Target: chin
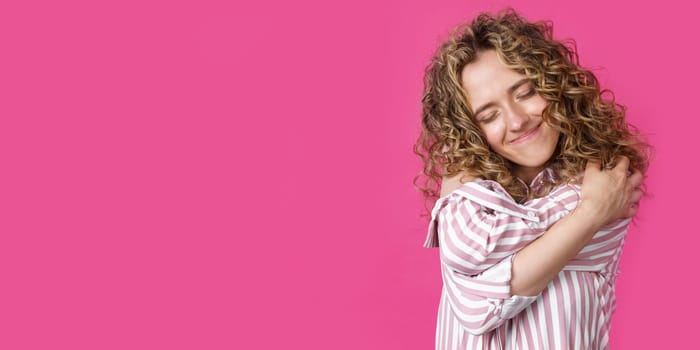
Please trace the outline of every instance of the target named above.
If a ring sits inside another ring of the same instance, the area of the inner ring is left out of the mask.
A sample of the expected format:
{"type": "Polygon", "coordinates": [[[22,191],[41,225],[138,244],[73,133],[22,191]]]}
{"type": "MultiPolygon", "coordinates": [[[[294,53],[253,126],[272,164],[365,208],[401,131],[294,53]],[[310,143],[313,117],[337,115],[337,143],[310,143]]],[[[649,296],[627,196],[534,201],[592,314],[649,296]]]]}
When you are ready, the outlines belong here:
{"type": "Polygon", "coordinates": [[[550,158],[539,158],[539,157],[535,159],[537,160],[533,160],[533,158],[529,158],[525,160],[521,160],[519,161],[515,160],[511,160],[512,163],[517,166],[528,168],[533,168],[544,167],[547,162],[550,158]]]}

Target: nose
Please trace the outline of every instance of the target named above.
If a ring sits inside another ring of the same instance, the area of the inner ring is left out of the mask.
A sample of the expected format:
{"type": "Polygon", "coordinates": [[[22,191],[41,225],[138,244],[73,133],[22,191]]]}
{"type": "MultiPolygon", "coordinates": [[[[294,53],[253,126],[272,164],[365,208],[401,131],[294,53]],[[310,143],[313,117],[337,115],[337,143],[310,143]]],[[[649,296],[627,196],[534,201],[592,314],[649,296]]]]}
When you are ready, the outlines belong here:
{"type": "Polygon", "coordinates": [[[523,109],[516,105],[511,105],[505,109],[507,125],[509,130],[515,132],[522,131],[528,124],[530,118],[528,114],[523,109]]]}

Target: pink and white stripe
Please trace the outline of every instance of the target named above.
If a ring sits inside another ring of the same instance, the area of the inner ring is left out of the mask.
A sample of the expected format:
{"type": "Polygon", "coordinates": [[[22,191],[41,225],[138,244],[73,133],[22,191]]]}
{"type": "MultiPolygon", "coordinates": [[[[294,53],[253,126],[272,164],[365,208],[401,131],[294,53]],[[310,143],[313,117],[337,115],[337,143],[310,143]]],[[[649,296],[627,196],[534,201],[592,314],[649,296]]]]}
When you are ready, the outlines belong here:
{"type": "MultiPolygon", "coordinates": [[[[611,318],[615,308],[615,296],[614,287],[621,253],[630,219],[620,220],[600,230],[588,244],[538,296],[515,296],[510,294],[510,280],[511,262],[514,253],[542,235],[549,227],[576,207],[580,193],[580,185],[564,184],[552,190],[548,196],[519,204],[496,182],[487,180],[474,180],[436,201],[424,247],[439,247],[443,285],[439,307],[436,334],[436,350],[468,349],[607,349],[611,318]]],[[[545,169],[532,183],[540,183],[546,175],[552,176],[551,169],[545,169]]]]}

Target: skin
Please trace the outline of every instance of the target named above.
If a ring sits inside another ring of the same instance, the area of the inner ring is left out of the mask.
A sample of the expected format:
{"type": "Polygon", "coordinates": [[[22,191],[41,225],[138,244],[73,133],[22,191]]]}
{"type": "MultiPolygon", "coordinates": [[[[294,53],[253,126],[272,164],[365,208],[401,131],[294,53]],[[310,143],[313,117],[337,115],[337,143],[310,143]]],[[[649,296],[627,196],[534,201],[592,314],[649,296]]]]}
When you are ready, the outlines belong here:
{"type": "Polygon", "coordinates": [[[536,92],[531,81],[524,76],[506,67],[493,49],[478,53],[476,60],[465,67],[461,73],[461,83],[467,94],[467,99],[475,114],[474,118],[492,149],[516,165],[513,170],[514,174],[528,183],[543,169],[545,164],[553,155],[560,134],[544,121],[541,114],[548,103],[536,92]]]}
{"type": "MultiPolygon", "coordinates": [[[[530,82],[521,83],[525,77],[505,66],[494,50],[487,50],[480,53],[475,61],[467,65],[461,73],[462,84],[467,94],[467,100],[475,112],[475,119],[487,141],[493,150],[514,163],[514,174],[528,183],[543,169],[555,150],[559,134],[542,120],[542,112],[547,102],[533,90],[530,82]]],[[[619,157],[613,169],[601,170],[599,162],[588,161],[582,181],[581,200],[576,209],[553,225],[539,238],[514,255],[511,280],[511,294],[516,295],[538,295],[564,267],[588,243],[595,233],[607,224],[617,220],[635,215],[642,193],[639,188],[644,177],[638,170],[628,176],[629,160],[625,157],[619,157]]],[[[476,177],[466,172],[442,180],[441,196],[446,195],[476,177]]]]}

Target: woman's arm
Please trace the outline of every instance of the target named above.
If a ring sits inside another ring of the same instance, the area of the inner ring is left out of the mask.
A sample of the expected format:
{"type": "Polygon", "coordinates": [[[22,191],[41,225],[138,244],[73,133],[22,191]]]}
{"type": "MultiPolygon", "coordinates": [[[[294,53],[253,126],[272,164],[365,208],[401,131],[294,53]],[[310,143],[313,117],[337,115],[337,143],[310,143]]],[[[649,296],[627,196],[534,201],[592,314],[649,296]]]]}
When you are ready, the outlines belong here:
{"type": "MultiPolygon", "coordinates": [[[[614,221],[619,217],[632,216],[635,210],[624,204],[638,201],[640,193],[635,189],[641,181],[641,175],[637,173],[629,178],[616,179],[616,174],[605,174],[599,170],[597,164],[591,163],[591,168],[587,170],[584,179],[581,207],[551,226],[541,237],[528,244],[517,253],[508,257],[477,275],[469,275],[447,264],[443,264],[443,279],[447,294],[447,299],[463,327],[473,334],[481,334],[499,326],[507,319],[512,318],[534,301],[541,291],[569,261],[566,254],[574,256],[589,242],[596,231],[606,223],[614,221]],[[515,267],[515,255],[519,258],[515,267]]],[[[460,186],[457,181],[451,185],[445,182],[444,191],[448,193],[460,186]]],[[[623,168],[626,176],[626,160],[621,160],[617,168],[623,168]]],[[[604,235],[599,238],[607,240],[612,239],[611,235],[604,235]]],[[[442,241],[441,250],[446,249],[442,241]]]]}
{"type": "Polygon", "coordinates": [[[581,201],[573,212],[556,223],[540,237],[514,255],[511,280],[511,293],[515,295],[531,296],[539,294],[546,286],[564,267],[570,260],[576,256],[599,230],[606,224],[619,219],[633,216],[636,212],[636,205],[642,194],[638,188],[643,179],[641,173],[637,171],[628,177],[629,160],[625,157],[621,157],[616,166],[609,170],[600,170],[600,162],[589,162],[585,171],[582,188],[581,201]]]}
{"type": "Polygon", "coordinates": [[[465,275],[443,264],[441,268],[444,290],[450,308],[462,327],[469,332],[476,335],[484,334],[503,324],[507,320],[518,314],[537,299],[537,296],[525,296],[511,295],[511,289],[510,285],[512,261],[513,255],[507,258],[476,276],[465,275]]]}

